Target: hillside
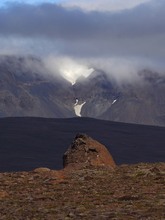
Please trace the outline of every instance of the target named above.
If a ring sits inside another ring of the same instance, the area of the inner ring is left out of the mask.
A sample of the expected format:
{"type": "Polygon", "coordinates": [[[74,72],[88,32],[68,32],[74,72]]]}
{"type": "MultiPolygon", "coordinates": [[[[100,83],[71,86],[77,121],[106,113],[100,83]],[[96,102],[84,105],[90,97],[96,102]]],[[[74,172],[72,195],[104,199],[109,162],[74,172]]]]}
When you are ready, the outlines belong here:
{"type": "Polygon", "coordinates": [[[165,163],[158,163],[154,164],[146,164],[126,165],[118,166],[113,170],[105,168],[96,168],[76,170],[65,173],[65,175],[58,175],[57,171],[45,169],[39,169],[29,172],[5,173],[0,173],[0,183],[1,187],[0,192],[0,219],[4,220],[9,219],[17,220],[28,219],[33,220],[38,219],[47,220],[62,219],[60,220],[82,219],[86,220],[90,219],[99,220],[107,219],[120,220],[136,220],[134,219],[145,220],[161,220],[165,219],[165,163]]]}
{"type": "Polygon", "coordinates": [[[153,163],[158,162],[165,162],[165,152],[164,148],[165,138],[165,128],[161,127],[119,123],[88,118],[55,119],[35,118],[0,118],[0,172],[11,171],[19,171],[32,170],[38,167],[47,167],[51,169],[62,169],[62,156],[71,143],[74,136],[78,133],[85,133],[94,138],[105,145],[111,153],[114,159],[117,164],[133,164],[143,162],[149,162],[153,163]]]}
{"type": "Polygon", "coordinates": [[[80,76],[74,84],[72,84],[68,81],[55,69],[53,73],[49,70],[44,61],[38,58],[30,56],[26,57],[16,56],[0,56],[0,117],[34,117],[57,118],[67,118],[79,116],[85,117],[89,117],[106,120],[129,123],[152,125],[165,126],[165,99],[164,95],[165,91],[165,78],[164,74],[150,70],[143,69],[135,74],[132,80],[117,80],[113,77],[100,69],[92,69],[93,71],[87,78],[80,76]]]}

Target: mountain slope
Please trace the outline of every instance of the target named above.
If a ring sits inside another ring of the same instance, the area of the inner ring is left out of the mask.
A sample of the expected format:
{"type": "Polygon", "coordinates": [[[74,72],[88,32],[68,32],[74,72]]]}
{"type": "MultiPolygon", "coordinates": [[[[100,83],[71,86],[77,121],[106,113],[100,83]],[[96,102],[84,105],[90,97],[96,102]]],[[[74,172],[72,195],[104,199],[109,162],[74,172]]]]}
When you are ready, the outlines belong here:
{"type": "Polygon", "coordinates": [[[71,85],[65,80],[59,76],[50,76],[48,70],[44,66],[42,61],[33,58],[7,57],[2,57],[0,61],[0,117],[9,116],[29,116],[52,117],[70,117],[74,116],[74,112],[70,106],[70,98],[68,100],[68,97],[74,96],[70,95],[71,89],[70,90],[71,85]]]}
{"type": "Polygon", "coordinates": [[[127,80],[119,82],[114,79],[101,70],[94,70],[88,78],[82,77],[78,78],[74,85],[71,84],[58,73],[52,75],[41,60],[33,57],[24,57],[0,56],[0,117],[30,116],[54,118],[67,118],[76,116],[89,117],[114,121],[141,124],[165,126],[165,75],[146,70],[137,73],[136,80],[129,81],[127,80]]]}
{"type": "Polygon", "coordinates": [[[165,128],[161,127],[137,125],[112,122],[88,118],[57,119],[33,118],[2,118],[0,121],[0,171],[12,171],[31,170],[37,167],[48,167],[52,169],[57,169],[62,168],[62,156],[70,144],[77,133],[85,133],[98,141],[107,147],[111,154],[117,164],[129,164],[143,162],[165,162],[165,152],[164,148],[165,138],[165,128]]]}
{"type": "Polygon", "coordinates": [[[112,107],[105,112],[103,114],[100,118],[117,121],[131,123],[145,124],[158,125],[165,126],[165,99],[164,95],[165,89],[165,77],[155,73],[148,71],[144,71],[140,73],[139,72],[140,82],[135,82],[131,84],[122,85],[120,88],[120,95],[119,97],[112,107]]]}

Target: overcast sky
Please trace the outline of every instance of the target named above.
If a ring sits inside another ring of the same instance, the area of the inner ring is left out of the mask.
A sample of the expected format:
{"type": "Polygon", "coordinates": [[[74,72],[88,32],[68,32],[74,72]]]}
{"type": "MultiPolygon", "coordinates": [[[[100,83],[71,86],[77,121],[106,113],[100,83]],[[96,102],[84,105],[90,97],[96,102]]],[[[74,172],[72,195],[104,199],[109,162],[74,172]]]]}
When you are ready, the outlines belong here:
{"type": "Polygon", "coordinates": [[[0,8],[0,54],[7,54],[22,53],[34,54],[38,56],[51,57],[52,63],[52,57],[67,58],[89,65],[95,65],[99,67],[113,68],[117,67],[124,72],[129,70],[128,65],[132,71],[133,66],[140,66],[144,67],[148,65],[164,68],[165,50],[165,0],[70,0],[46,1],[42,0],[14,1],[1,1],[0,8]]]}

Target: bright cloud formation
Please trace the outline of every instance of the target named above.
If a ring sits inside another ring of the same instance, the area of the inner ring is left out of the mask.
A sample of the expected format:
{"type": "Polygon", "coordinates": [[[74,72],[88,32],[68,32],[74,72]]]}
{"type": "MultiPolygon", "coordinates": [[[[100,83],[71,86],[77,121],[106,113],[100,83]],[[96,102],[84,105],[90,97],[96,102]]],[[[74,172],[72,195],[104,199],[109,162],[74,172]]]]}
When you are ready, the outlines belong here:
{"type": "Polygon", "coordinates": [[[70,58],[66,57],[49,57],[44,60],[46,66],[49,70],[51,72],[54,74],[58,71],[62,76],[70,82],[71,82],[72,85],[75,84],[76,80],[81,76],[87,77],[95,70],[92,68],[90,68],[83,64],[79,61],[76,61],[70,58]]]}
{"type": "Polygon", "coordinates": [[[84,10],[89,11],[117,11],[126,9],[130,9],[135,7],[143,3],[149,2],[151,0],[82,0],[65,0],[61,2],[63,6],[72,8],[74,7],[78,7],[84,10]]]}

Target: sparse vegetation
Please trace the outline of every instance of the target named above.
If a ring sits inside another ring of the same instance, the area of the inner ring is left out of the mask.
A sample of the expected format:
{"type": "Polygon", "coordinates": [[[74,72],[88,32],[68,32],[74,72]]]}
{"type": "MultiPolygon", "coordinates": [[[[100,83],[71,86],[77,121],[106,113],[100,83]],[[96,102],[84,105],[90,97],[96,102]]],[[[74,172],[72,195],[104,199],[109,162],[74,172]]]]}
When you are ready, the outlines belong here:
{"type": "Polygon", "coordinates": [[[5,173],[0,173],[0,219],[9,220],[20,220],[24,219],[28,220],[46,220],[63,219],[67,220],[74,219],[101,219],[132,220],[136,219],[143,220],[165,220],[165,163],[158,163],[156,164],[148,164],[126,165],[118,166],[113,170],[102,167],[87,169],[65,170],[64,173],[51,170],[41,170],[29,172],[5,173]]]}

